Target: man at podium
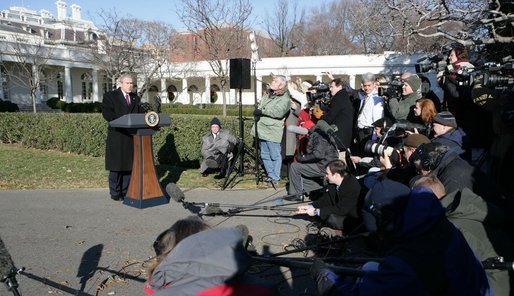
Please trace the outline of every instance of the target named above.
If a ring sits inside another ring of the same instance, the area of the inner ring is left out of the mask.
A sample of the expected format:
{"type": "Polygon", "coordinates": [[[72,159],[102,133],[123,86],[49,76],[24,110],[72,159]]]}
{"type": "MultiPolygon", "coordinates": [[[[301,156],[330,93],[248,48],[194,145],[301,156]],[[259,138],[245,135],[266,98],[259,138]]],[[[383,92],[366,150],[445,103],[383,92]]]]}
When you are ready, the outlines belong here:
{"type": "MultiPolygon", "coordinates": [[[[105,156],[105,167],[109,172],[108,182],[111,199],[118,201],[122,200],[126,194],[129,186],[133,161],[133,137],[128,130],[114,127],[108,126],[105,156]]],[[[115,90],[105,93],[103,97],[102,106],[102,114],[105,120],[109,122],[129,113],[143,113],[140,97],[133,93],[133,79],[130,74],[126,73],[121,75],[118,81],[119,87],[115,90]]]]}

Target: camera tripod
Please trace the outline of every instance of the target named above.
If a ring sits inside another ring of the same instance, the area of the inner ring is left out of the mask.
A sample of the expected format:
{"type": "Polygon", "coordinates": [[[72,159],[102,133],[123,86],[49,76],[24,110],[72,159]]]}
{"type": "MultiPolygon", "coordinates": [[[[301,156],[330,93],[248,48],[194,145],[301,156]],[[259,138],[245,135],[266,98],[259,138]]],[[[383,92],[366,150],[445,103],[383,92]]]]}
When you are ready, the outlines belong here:
{"type": "MultiPolygon", "coordinates": [[[[226,189],[230,184],[234,182],[237,176],[243,176],[245,173],[245,156],[249,156],[255,162],[254,167],[254,173],[257,186],[261,180],[263,182],[263,178],[259,172],[265,172],[264,164],[263,163],[259,156],[258,141],[255,141],[255,152],[250,149],[244,142],[244,119],[242,115],[242,88],[239,88],[239,136],[238,141],[233,158],[229,160],[224,182],[221,187],[221,190],[226,189]]],[[[257,118],[254,117],[255,135],[255,139],[258,139],[257,126],[257,118]]],[[[255,100],[255,108],[257,108],[257,103],[255,100]]]]}

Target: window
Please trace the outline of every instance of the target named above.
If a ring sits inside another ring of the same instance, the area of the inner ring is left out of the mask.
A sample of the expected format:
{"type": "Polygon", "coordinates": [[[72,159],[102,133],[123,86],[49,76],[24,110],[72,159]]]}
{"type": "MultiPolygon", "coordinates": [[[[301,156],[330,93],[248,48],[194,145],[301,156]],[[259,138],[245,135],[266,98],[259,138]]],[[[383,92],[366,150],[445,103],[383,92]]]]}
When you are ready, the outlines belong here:
{"type": "Polygon", "coordinates": [[[81,96],[83,101],[88,100],[92,100],[92,90],[93,86],[92,79],[91,75],[88,73],[83,73],[81,76],[81,96]]]}

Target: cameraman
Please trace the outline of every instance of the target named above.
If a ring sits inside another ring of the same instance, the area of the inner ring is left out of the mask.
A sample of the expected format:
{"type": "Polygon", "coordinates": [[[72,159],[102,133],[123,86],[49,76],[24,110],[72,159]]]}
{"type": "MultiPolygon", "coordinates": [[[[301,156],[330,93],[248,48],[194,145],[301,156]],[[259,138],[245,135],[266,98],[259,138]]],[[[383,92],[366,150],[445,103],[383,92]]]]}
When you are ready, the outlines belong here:
{"type": "Polygon", "coordinates": [[[417,100],[421,98],[421,80],[418,75],[407,72],[400,77],[403,82],[401,98],[386,98],[388,102],[389,111],[396,121],[399,120],[405,119],[411,122],[416,123],[420,122],[415,115],[414,108],[417,100]]]}
{"type": "MultiPolygon", "coordinates": [[[[345,83],[340,78],[336,78],[331,81],[329,89],[332,97],[329,108],[320,119],[324,120],[330,125],[336,125],[338,129],[335,136],[339,139],[336,139],[338,151],[344,151],[351,145],[352,137],[354,111],[349,95],[344,86],[345,83]]],[[[345,159],[344,155],[340,155],[340,159],[345,159]]]]}

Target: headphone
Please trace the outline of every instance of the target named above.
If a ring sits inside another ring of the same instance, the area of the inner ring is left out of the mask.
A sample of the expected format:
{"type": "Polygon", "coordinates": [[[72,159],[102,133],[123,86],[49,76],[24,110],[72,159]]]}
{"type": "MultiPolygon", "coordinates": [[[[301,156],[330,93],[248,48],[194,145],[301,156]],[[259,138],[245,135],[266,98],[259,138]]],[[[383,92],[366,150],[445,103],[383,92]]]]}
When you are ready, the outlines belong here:
{"type": "Polygon", "coordinates": [[[442,144],[435,142],[430,143],[422,144],[416,149],[415,153],[419,155],[421,167],[424,171],[433,171],[439,165],[442,158],[448,149],[442,144]]]}

